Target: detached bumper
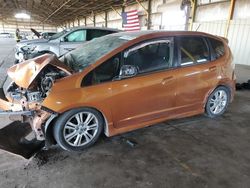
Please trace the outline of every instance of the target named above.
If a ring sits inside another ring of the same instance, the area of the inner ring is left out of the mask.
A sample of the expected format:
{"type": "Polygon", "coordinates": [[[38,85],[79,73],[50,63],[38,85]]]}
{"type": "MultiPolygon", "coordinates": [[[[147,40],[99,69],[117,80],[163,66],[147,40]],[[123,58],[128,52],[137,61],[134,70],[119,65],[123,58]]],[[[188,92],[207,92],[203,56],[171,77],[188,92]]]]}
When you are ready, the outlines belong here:
{"type": "Polygon", "coordinates": [[[15,121],[19,121],[24,122],[24,120],[25,118],[23,117],[28,117],[33,116],[33,112],[31,111],[0,111],[0,118],[2,117],[6,117],[4,118],[8,117],[10,119],[8,120],[15,121]]]}
{"type": "Polygon", "coordinates": [[[8,101],[5,96],[2,88],[0,88],[0,117],[9,117],[10,120],[14,121],[18,120],[22,121],[24,116],[32,116],[33,112],[31,111],[23,111],[22,106],[19,104],[15,104],[8,101]]]}

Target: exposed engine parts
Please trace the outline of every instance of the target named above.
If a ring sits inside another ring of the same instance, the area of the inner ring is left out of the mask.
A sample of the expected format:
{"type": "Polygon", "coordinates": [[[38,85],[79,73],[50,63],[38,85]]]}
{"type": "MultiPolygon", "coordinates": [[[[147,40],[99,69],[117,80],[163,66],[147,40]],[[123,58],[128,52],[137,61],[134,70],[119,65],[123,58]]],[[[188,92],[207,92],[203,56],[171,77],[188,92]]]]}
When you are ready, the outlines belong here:
{"type": "Polygon", "coordinates": [[[27,95],[27,101],[30,102],[38,102],[42,101],[42,93],[40,92],[28,92],[27,95]]]}
{"type": "Polygon", "coordinates": [[[9,86],[5,92],[5,95],[9,98],[15,103],[21,104],[23,111],[31,112],[32,115],[28,116],[23,116],[17,117],[13,117],[20,121],[29,122],[32,128],[35,133],[38,140],[45,140],[44,135],[42,130],[42,126],[50,116],[51,116],[52,112],[48,112],[43,110],[41,105],[44,99],[48,96],[51,89],[56,80],[67,76],[67,73],[53,66],[49,65],[42,70],[34,81],[30,85],[27,89],[18,86],[12,81],[9,86]]]}
{"type": "Polygon", "coordinates": [[[7,91],[7,94],[14,100],[16,100],[21,101],[19,100],[24,99],[28,102],[42,102],[44,98],[48,97],[49,92],[53,85],[56,79],[59,79],[66,76],[66,73],[61,70],[60,70],[55,67],[51,66],[47,66],[39,75],[36,80],[34,80],[30,87],[27,89],[22,88],[17,86],[14,82],[10,85],[7,91]]]}
{"type": "Polygon", "coordinates": [[[46,74],[44,78],[42,78],[41,83],[41,89],[43,93],[47,93],[52,87],[56,76],[58,75],[56,74],[52,75],[53,73],[49,74],[46,74]]]}

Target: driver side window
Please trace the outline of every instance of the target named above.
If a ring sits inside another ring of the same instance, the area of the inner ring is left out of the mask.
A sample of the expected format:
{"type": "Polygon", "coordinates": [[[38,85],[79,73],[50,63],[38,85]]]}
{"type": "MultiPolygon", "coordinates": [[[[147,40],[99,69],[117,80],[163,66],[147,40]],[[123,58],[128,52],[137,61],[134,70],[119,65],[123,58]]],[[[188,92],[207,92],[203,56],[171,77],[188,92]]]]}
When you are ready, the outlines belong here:
{"type": "Polygon", "coordinates": [[[119,75],[120,64],[120,60],[121,54],[119,53],[97,67],[85,76],[82,83],[82,86],[89,86],[98,84],[111,81],[117,76],[119,75]]]}
{"type": "Polygon", "coordinates": [[[79,30],[75,31],[71,33],[64,38],[64,42],[82,42],[86,41],[86,30],[79,30]]]}

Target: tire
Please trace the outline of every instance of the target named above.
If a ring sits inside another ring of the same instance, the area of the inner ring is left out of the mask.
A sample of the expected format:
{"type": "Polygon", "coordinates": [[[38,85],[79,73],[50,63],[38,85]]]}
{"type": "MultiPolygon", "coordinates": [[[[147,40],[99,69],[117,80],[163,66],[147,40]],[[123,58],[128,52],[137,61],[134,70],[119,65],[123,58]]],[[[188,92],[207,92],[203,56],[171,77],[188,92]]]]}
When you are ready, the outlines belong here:
{"type": "Polygon", "coordinates": [[[19,63],[19,60],[15,59],[14,64],[15,65],[19,63]]]}
{"type": "Polygon", "coordinates": [[[230,90],[227,88],[223,86],[219,86],[212,92],[208,98],[205,108],[206,114],[208,117],[213,118],[220,116],[225,112],[229,104],[230,100],[230,90]]]}
{"type": "Polygon", "coordinates": [[[98,139],[103,130],[104,125],[104,121],[102,115],[97,111],[93,109],[89,108],[80,108],[78,109],[74,109],[64,113],[57,120],[53,128],[53,134],[55,139],[60,147],[65,150],[72,151],[81,151],[87,148],[95,143],[98,139]],[[88,118],[88,123],[87,121],[88,118]]]}

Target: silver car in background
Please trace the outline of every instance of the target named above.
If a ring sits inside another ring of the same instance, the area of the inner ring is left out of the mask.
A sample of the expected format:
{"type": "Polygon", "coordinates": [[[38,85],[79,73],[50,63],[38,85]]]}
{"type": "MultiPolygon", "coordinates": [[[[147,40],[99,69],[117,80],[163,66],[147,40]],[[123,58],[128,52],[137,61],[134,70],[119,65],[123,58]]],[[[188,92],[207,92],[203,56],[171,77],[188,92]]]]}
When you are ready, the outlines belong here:
{"type": "Polygon", "coordinates": [[[43,54],[48,53],[54,54],[59,57],[60,56],[76,48],[80,45],[87,41],[89,41],[95,38],[114,33],[119,32],[119,30],[115,29],[106,28],[90,27],[74,27],[76,28],[72,28],[64,30],[52,36],[48,39],[39,39],[22,41],[18,43],[17,42],[15,56],[16,60],[15,63],[18,63],[28,59],[36,57],[43,54]]]}

